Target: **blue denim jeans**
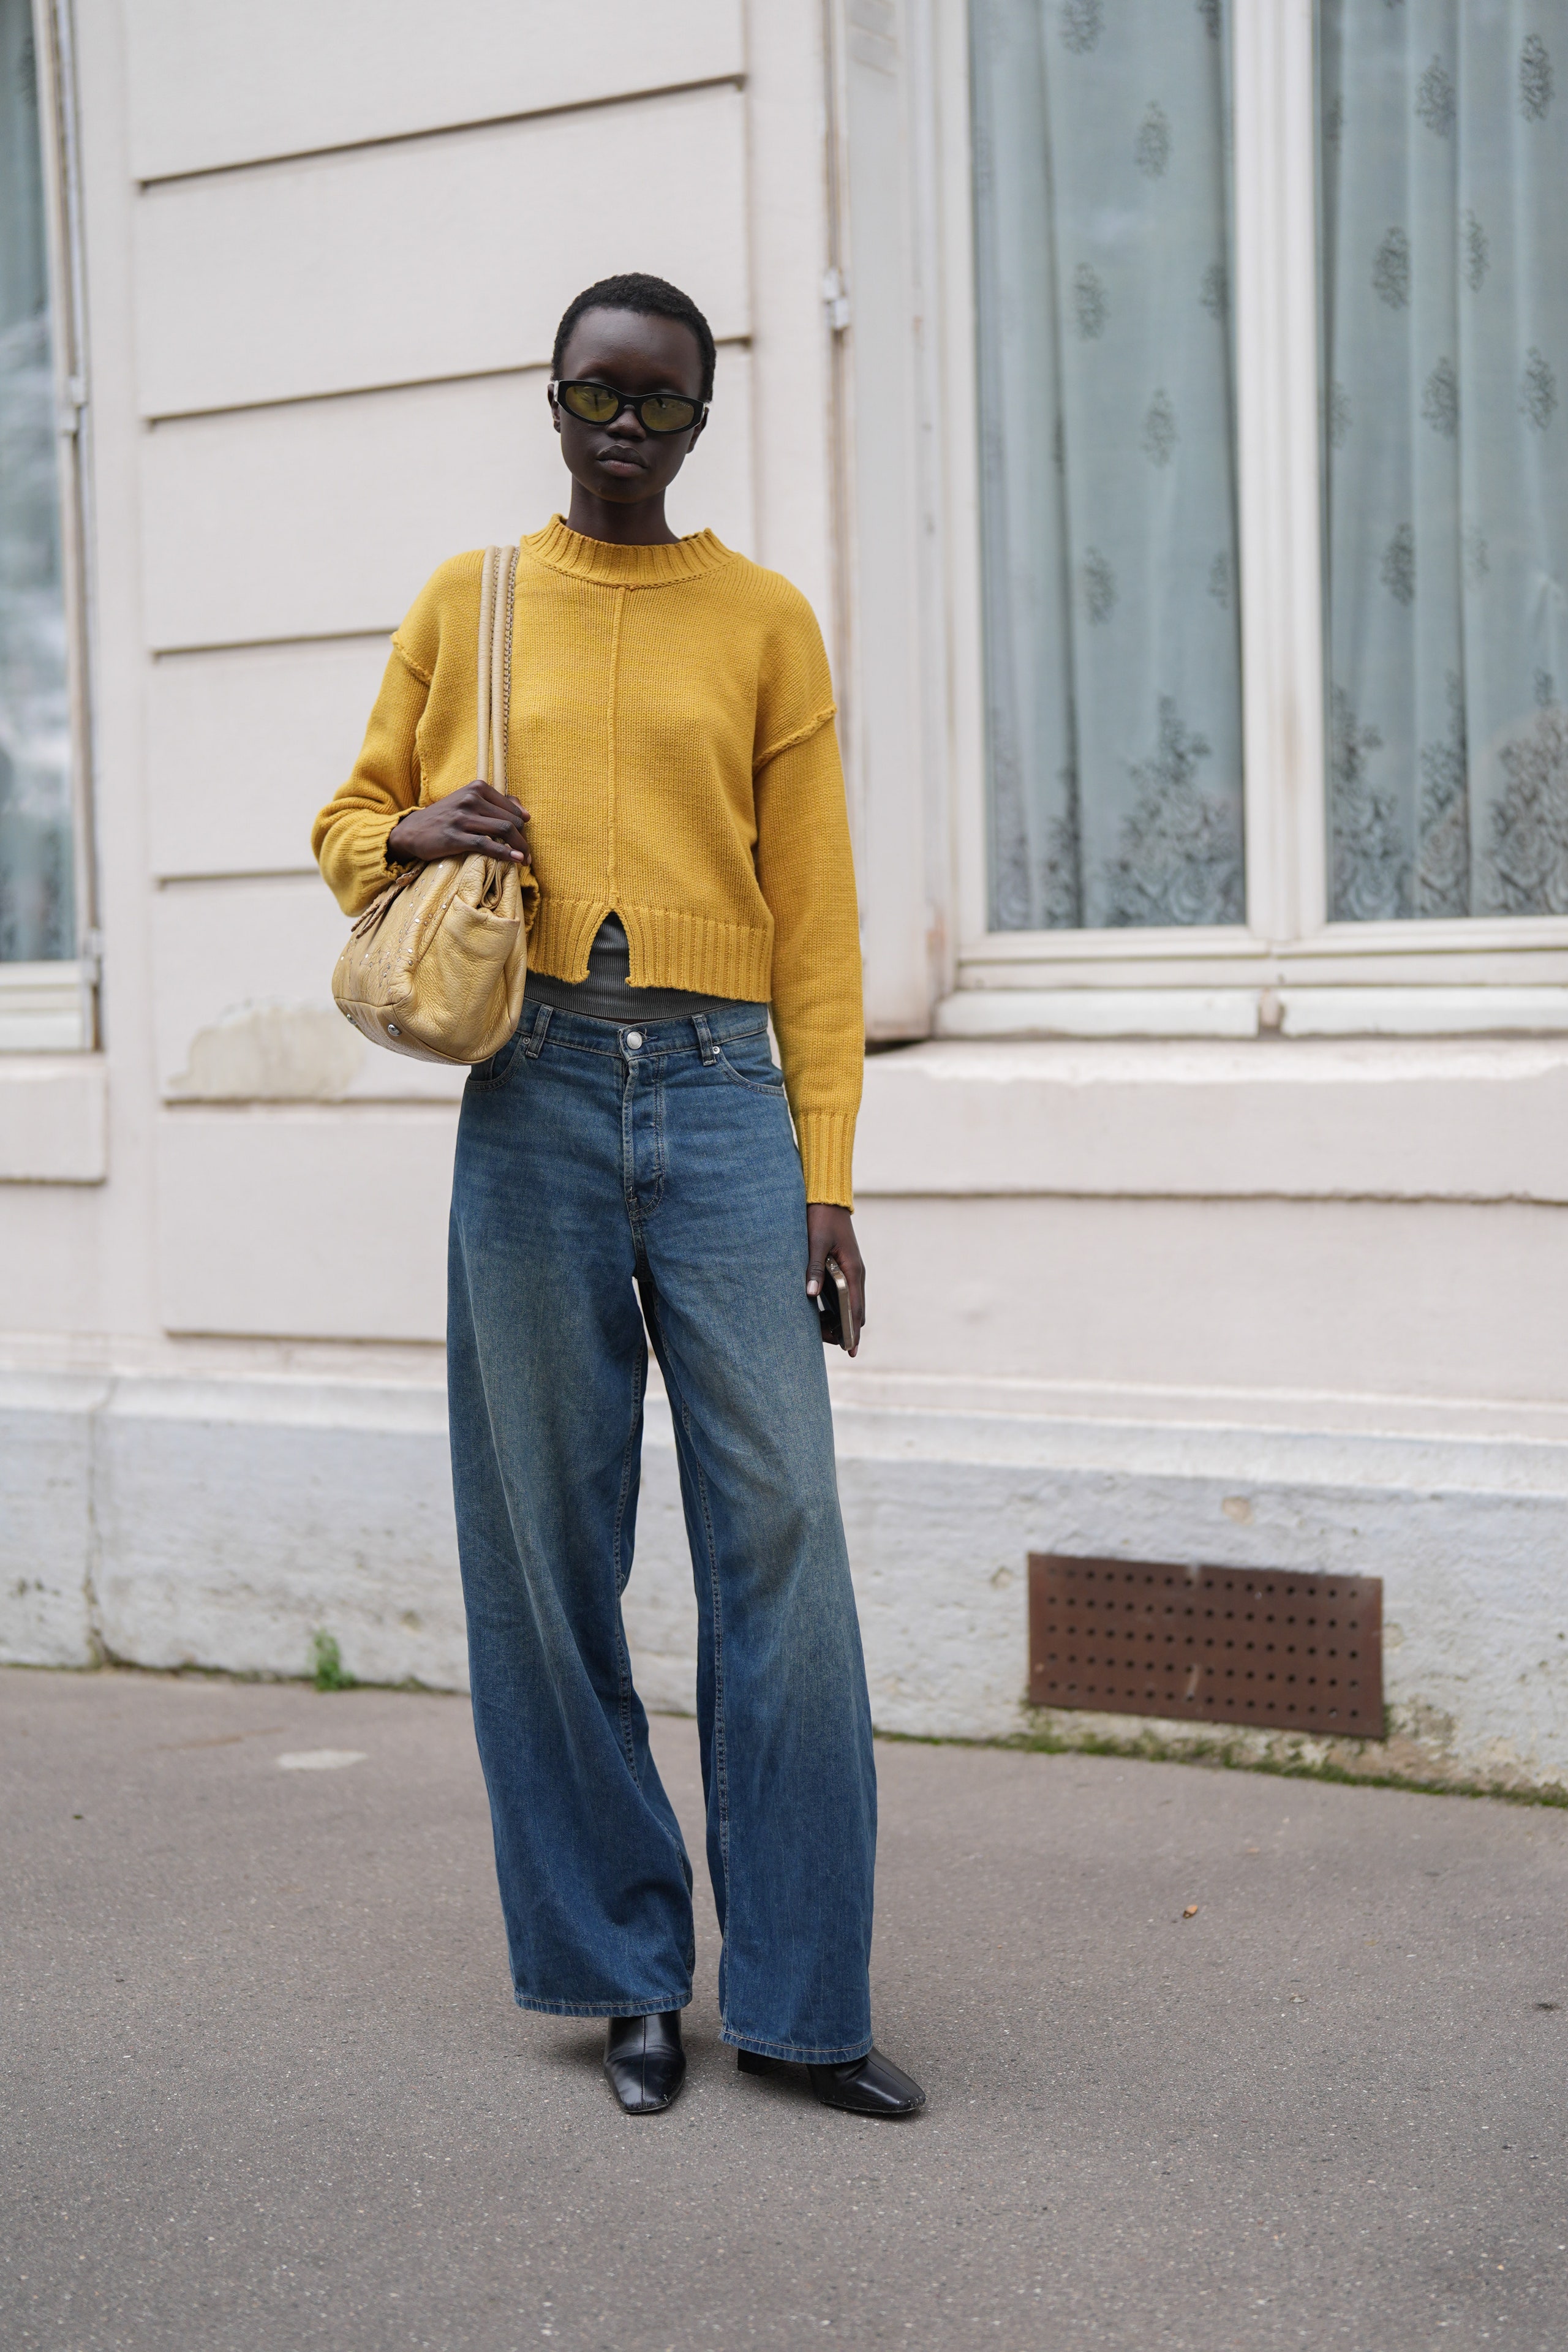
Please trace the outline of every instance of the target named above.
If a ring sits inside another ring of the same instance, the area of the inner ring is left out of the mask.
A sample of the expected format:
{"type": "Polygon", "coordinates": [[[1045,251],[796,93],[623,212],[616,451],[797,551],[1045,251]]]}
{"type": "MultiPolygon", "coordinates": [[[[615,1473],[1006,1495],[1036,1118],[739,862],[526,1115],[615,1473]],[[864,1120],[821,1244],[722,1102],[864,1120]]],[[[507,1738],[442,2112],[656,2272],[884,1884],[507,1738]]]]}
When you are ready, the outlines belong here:
{"type": "Polygon", "coordinates": [[[762,1007],[737,1005],[638,1029],[529,1003],[514,1039],[468,1081],[458,1131],[450,1235],[448,1382],[453,1468],[478,1743],[488,1786],[515,1995],[524,2008],[582,2017],[680,2010],[691,1999],[691,1864],[649,1750],[646,1716],[633,1685],[619,1602],[632,1567],[647,1367],[646,1320],[670,1401],[699,1612],[698,1707],[710,1870],[723,1937],[720,1993],[724,2041],[763,2053],[824,2063],[858,2058],[871,2045],[868,1991],[877,1802],[868,1701],[837,1488],[831,1415],[816,1309],[805,1293],[805,1220],[802,1171],[762,1007]]]}

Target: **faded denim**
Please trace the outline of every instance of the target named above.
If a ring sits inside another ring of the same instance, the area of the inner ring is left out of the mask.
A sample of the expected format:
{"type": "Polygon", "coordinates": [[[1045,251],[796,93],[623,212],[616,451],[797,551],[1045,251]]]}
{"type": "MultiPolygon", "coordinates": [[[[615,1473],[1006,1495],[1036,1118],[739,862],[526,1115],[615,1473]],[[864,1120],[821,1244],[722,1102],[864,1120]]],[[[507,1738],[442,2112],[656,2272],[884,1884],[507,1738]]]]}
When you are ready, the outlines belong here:
{"type": "Polygon", "coordinates": [[[687,1019],[618,1025],[530,1002],[516,1036],[467,1083],[458,1132],[450,1234],[448,1374],[453,1467],[477,1735],[489,1790],[516,2000],[526,2008],[578,2017],[652,2013],[687,2005],[694,1959],[690,1863],[649,1750],[646,1716],[632,1682],[619,1601],[632,1567],[647,1367],[646,1318],[671,1404],[699,1613],[698,1706],[710,1868],[723,1937],[720,1993],[724,2041],[758,2053],[819,2063],[851,2061],[868,2051],[876,1798],[868,1693],[836,1483],[831,1416],[816,1309],[803,1289],[807,1248],[802,1171],[762,1007],[735,1004],[687,1019]]]}

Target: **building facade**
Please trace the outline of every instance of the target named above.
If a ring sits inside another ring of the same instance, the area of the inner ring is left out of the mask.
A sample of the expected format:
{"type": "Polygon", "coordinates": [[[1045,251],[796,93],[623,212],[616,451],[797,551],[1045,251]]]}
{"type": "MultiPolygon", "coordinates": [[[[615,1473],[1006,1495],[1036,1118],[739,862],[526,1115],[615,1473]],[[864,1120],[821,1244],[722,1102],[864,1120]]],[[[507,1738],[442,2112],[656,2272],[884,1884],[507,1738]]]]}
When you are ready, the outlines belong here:
{"type": "MultiPolygon", "coordinates": [[[[857,845],[870,1046],[856,1178],[872,1315],[860,1360],[834,1370],[839,1475],[881,1727],[988,1738],[1028,1731],[1026,1555],[1035,1550],[1382,1576],[1392,1745],[1362,1760],[1434,1776],[1539,1785],[1568,1772],[1568,5],[1551,0],[607,0],[585,20],[529,0],[0,0],[7,116],[0,360],[0,1654],[299,1674],[321,1628],[361,1677],[460,1686],[465,1674],[441,1390],[445,1213],[458,1089],[445,1072],[367,1051],[330,1004],[342,920],[309,860],[310,819],[352,763],[394,625],[445,555],[538,528],[566,495],[543,398],[554,320],[579,286],[626,267],[671,277],[704,306],[721,347],[713,419],[671,503],[804,588],[834,656],[857,845]]],[[[655,1401],[627,1619],[650,1704],[689,1705],[694,1622],[671,1445],[655,1401]]]]}

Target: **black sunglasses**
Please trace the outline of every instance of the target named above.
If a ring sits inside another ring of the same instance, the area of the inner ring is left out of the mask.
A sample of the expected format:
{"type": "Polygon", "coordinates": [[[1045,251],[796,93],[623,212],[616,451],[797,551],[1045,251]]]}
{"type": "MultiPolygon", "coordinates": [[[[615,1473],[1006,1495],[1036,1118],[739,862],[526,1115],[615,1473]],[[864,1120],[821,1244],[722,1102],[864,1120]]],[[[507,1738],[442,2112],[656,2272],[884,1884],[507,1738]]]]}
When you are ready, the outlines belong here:
{"type": "Polygon", "coordinates": [[[632,396],[591,380],[552,381],[548,388],[566,410],[580,421],[601,426],[610,425],[629,408],[644,430],[652,435],[668,435],[687,430],[707,414],[709,404],[676,395],[658,394],[632,396]]]}

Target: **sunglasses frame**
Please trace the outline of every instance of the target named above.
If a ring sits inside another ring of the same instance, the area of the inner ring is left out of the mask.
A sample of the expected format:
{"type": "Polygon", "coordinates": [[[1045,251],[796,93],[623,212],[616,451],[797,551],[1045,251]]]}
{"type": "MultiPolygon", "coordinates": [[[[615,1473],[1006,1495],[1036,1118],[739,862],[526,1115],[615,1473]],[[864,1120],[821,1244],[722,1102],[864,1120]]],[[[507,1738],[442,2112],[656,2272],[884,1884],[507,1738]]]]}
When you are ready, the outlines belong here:
{"type": "Polygon", "coordinates": [[[706,419],[711,404],[706,399],[692,403],[697,412],[688,425],[658,428],[647,423],[641,411],[649,403],[688,397],[663,394],[627,395],[597,379],[552,379],[547,386],[551,394],[576,422],[603,429],[615,423],[629,409],[634,413],[642,430],[653,437],[670,437],[673,434],[692,431],[706,419]],[[560,400],[562,393],[580,385],[608,394],[619,403],[612,417],[599,420],[586,420],[560,400]]]}

